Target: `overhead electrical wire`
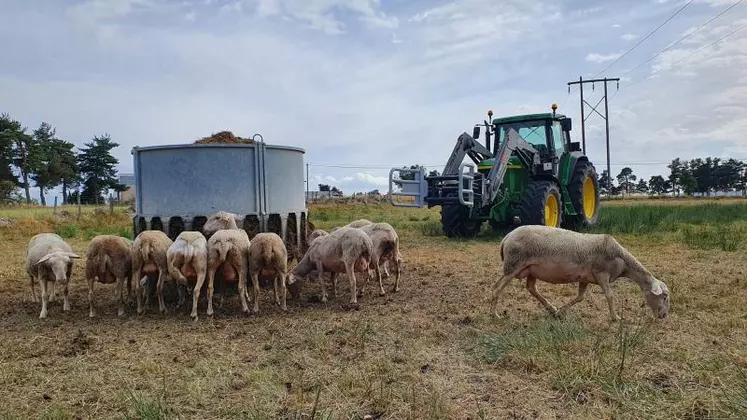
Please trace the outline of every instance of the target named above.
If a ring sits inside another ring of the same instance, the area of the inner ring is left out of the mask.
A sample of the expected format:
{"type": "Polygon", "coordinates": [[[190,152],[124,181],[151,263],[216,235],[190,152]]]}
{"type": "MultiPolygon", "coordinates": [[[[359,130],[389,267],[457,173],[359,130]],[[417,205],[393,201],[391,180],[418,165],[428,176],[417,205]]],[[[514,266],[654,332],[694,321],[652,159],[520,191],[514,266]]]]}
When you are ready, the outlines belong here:
{"type": "MultiPolygon", "coordinates": [[[[671,15],[654,29],[644,37],[637,43],[616,59],[606,67],[595,75],[594,78],[595,78],[609,69],[632,51],[639,46],[670,21],[675,17],[695,0],[690,0],[671,15]]],[[[569,94],[568,96],[578,91],[580,89],[576,86],[569,94]]],[[[565,104],[568,98],[566,98],[565,104]]]]}
{"type": "Polygon", "coordinates": [[[732,31],[708,44],[701,47],[684,57],[665,67],[659,69],[636,81],[634,81],[626,85],[626,87],[632,86],[644,81],[661,72],[669,70],[675,67],[680,63],[686,60],[700,52],[705,49],[710,47],[739,32],[747,28],[747,24],[745,24],[732,31]]]}
{"type": "Polygon", "coordinates": [[[609,69],[627,55],[640,45],[647,39],[657,32],[658,30],[675,17],[695,0],[690,0],[686,3],[657,27],[619,57],[602,70],[595,75],[595,78],[609,69]]]}
{"type": "Polygon", "coordinates": [[[625,72],[622,76],[629,74],[644,65],[650,62],[659,56],[663,53],[669,50],[697,32],[738,5],[744,2],[744,0],[739,0],[739,1],[731,5],[707,21],[702,24],[692,31],[683,36],[676,41],[665,48],[661,50],[645,61],[640,63],[631,69],[625,72]]]}

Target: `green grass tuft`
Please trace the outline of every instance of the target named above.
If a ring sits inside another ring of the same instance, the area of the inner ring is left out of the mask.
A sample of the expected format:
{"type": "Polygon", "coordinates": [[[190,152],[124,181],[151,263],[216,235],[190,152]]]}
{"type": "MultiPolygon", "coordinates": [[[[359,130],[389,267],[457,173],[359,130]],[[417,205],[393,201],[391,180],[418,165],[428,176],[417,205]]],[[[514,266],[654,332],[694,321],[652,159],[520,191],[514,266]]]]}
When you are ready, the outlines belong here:
{"type": "Polygon", "coordinates": [[[437,221],[428,221],[421,224],[420,227],[421,233],[425,236],[433,237],[437,237],[444,236],[444,233],[442,229],[441,223],[437,221]]]}
{"type": "Polygon", "coordinates": [[[708,203],[688,206],[668,205],[655,206],[651,205],[607,206],[600,208],[598,222],[591,230],[597,232],[616,234],[647,234],[651,232],[676,232],[683,224],[700,225],[708,225],[725,224],[747,220],[747,204],[743,203],[724,204],[708,203]]]}
{"type": "Polygon", "coordinates": [[[63,224],[55,227],[54,232],[62,237],[67,239],[74,238],[78,235],[78,228],[77,224],[72,223],[70,224],[63,224]]]}
{"type": "Polygon", "coordinates": [[[685,225],[680,231],[683,242],[690,247],[700,249],[718,249],[725,251],[732,252],[742,248],[747,238],[747,229],[741,226],[731,225],[718,225],[714,226],[700,225],[685,225]]]}
{"type": "Polygon", "coordinates": [[[477,341],[480,357],[487,362],[493,364],[499,364],[505,361],[515,352],[525,357],[537,357],[540,353],[557,354],[568,344],[582,340],[587,336],[587,330],[583,327],[568,320],[556,319],[536,320],[525,327],[507,329],[499,333],[486,333],[478,335],[477,341]]]}

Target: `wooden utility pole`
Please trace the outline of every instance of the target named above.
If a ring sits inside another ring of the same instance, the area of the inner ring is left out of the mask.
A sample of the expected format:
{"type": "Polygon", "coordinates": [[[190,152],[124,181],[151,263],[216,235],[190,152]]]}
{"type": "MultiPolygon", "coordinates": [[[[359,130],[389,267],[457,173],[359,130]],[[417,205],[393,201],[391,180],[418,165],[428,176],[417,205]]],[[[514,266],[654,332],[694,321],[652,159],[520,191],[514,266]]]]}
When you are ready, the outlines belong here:
{"type": "Polygon", "coordinates": [[[608,91],[607,86],[608,82],[617,82],[617,89],[619,89],[619,78],[613,78],[593,79],[585,80],[580,76],[578,81],[568,82],[568,88],[570,94],[570,86],[578,83],[580,90],[581,121],[582,133],[582,152],[586,154],[585,120],[592,114],[585,116],[585,105],[589,106],[593,112],[597,114],[605,120],[606,148],[607,171],[608,173],[607,194],[609,198],[612,188],[611,182],[612,176],[610,166],[609,128],[608,109],[608,91]],[[600,82],[604,83],[604,96],[593,106],[584,100],[583,91],[583,85],[591,82],[593,90],[595,84],[600,82]],[[595,109],[604,101],[604,115],[595,109]]]}
{"type": "Polygon", "coordinates": [[[306,163],[306,193],[305,202],[309,202],[309,163],[306,163]]]}

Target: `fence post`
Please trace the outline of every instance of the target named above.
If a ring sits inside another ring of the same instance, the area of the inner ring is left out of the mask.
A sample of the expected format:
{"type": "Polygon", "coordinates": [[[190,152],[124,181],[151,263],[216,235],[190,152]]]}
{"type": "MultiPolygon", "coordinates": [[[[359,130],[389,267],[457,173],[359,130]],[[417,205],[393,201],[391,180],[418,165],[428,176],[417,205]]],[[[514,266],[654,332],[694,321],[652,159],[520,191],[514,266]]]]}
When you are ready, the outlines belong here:
{"type": "Polygon", "coordinates": [[[54,204],[53,215],[56,216],[57,214],[58,197],[56,195],[54,198],[54,204]]]}
{"type": "Polygon", "coordinates": [[[77,221],[80,221],[81,215],[81,194],[80,190],[78,190],[77,197],[77,221]]]}

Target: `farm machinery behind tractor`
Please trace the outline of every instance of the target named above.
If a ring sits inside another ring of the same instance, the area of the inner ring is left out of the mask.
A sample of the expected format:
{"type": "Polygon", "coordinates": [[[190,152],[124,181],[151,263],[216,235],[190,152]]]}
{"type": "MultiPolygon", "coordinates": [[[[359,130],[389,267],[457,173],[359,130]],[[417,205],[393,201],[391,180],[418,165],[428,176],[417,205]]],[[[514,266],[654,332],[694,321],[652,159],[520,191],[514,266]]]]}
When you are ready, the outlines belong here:
{"type": "Polygon", "coordinates": [[[582,151],[578,142],[571,142],[571,119],[556,112],[557,106],[553,104],[551,113],[521,115],[496,118],[491,121],[492,111],[488,111],[488,120],[474,126],[472,137],[465,132],[460,135],[441,175],[427,177],[424,169],[392,168],[389,174],[389,200],[395,206],[410,207],[441,206],[441,221],[443,230],[448,237],[475,237],[486,220],[495,231],[522,224],[536,224],[573,229],[594,224],[598,218],[599,200],[598,176],[594,166],[582,151]],[[484,126],[484,145],[477,141],[484,126]],[[408,202],[397,197],[410,197],[408,202]],[[395,184],[399,186],[399,191],[394,191],[395,184]],[[473,162],[464,162],[466,156],[473,162]]]}

